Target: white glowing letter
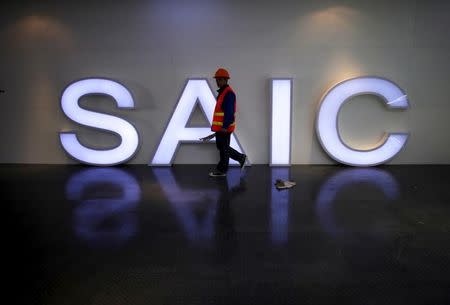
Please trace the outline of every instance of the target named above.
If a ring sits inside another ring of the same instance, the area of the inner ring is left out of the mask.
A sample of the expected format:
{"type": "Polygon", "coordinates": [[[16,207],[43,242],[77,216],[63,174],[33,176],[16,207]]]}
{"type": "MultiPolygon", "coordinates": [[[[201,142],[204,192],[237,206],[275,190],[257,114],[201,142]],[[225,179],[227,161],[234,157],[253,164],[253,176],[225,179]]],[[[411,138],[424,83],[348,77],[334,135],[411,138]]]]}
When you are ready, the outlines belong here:
{"type": "Polygon", "coordinates": [[[82,96],[90,94],[101,94],[108,95],[114,98],[119,108],[134,108],[134,102],[130,93],[125,87],[118,83],[111,80],[94,78],[77,81],[73,83],[66,88],[62,96],[61,103],[62,109],[68,118],[82,125],[109,131],[121,137],[121,144],[114,148],[106,150],[94,149],[85,147],[79,142],[75,133],[71,132],[61,132],[60,137],[61,143],[66,152],[74,158],[81,162],[94,165],[113,165],[125,162],[131,158],[137,150],[139,143],[139,138],[136,129],[127,121],[118,117],[87,110],[80,107],[78,101],[82,96]]]}
{"type": "Polygon", "coordinates": [[[339,134],[338,127],[338,114],[343,104],[353,96],[365,94],[373,94],[381,97],[388,108],[406,109],[409,105],[407,97],[403,90],[391,81],[377,77],[360,77],[341,82],[328,91],[323,98],[321,103],[316,122],[316,130],[320,143],[329,156],[341,163],[354,166],[372,166],[384,163],[388,161],[398,154],[405,144],[409,135],[406,133],[385,133],[382,141],[373,148],[369,150],[359,150],[348,147],[342,140],[339,134]]]}
{"type": "MultiPolygon", "coordinates": [[[[171,166],[177,147],[181,142],[200,143],[198,139],[212,133],[210,127],[186,127],[191,114],[198,102],[210,125],[212,122],[212,117],[215,105],[215,98],[208,84],[206,79],[189,79],[184,89],[170,120],[155,154],[150,165],[155,166],[171,166]]],[[[242,153],[242,150],[234,134],[232,134],[230,146],[242,153]]],[[[230,159],[230,164],[236,164],[236,162],[230,159]]]]}
{"type": "Polygon", "coordinates": [[[290,155],[291,137],[291,122],[292,100],[292,79],[271,79],[272,84],[271,85],[272,91],[271,98],[272,102],[271,135],[271,143],[270,166],[281,166],[290,165],[291,161],[290,155]]]}

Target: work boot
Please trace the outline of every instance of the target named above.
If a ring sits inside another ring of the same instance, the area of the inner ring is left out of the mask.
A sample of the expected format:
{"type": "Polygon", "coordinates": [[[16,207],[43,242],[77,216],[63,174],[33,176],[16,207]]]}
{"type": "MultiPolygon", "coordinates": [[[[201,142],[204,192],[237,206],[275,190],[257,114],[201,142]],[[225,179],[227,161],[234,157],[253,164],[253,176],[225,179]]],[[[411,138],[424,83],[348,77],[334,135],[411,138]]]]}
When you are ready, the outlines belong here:
{"type": "Polygon", "coordinates": [[[247,156],[244,154],[243,157],[243,159],[239,162],[241,171],[243,171],[246,165],[247,156]]]}
{"type": "Polygon", "coordinates": [[[215,170],[209,173],[210,178],[211,177],[225,177],[226,175],[227,174],[220,171],[216,170],[215,170]]]}

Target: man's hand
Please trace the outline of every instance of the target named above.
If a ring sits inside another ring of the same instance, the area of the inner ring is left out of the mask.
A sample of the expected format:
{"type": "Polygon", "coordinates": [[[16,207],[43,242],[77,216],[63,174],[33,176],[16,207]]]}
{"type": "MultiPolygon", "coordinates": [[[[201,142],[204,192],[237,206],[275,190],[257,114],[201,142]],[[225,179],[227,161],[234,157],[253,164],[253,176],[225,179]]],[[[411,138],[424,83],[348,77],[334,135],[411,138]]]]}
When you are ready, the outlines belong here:
{"type": "Polygon", "coordinates": [[[228,130],[223,128],[219,131],[217,132],[221,133],[226,133],[227,131],[228,130]]]}
{"type": "Polygon", "coordinates": [[[205,142],[210,140],[214,138],[215,136],[214,132],[213,134],[207,136],[199,139],[200,141],[205,142]]]}

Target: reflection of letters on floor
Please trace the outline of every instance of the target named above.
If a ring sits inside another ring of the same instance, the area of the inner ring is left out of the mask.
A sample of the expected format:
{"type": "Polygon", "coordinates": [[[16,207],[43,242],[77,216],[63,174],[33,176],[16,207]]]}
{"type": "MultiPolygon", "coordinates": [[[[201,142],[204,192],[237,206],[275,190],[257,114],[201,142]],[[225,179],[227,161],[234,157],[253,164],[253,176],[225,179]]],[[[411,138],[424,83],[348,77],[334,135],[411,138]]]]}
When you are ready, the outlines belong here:
{"type": "Polygon", "coordinates": [[[166,197],[173,209],[177,218],[181,225],[183,230],[190,241],[197,241],[212,240],[215,233],[215,225],[221,219],[217,219],[220,213],[218,205],[230,204],[234,194],[238,192],[241,182],[241,171],[237,168],[231,168],[228,172],[226,178],[216,181],[210,180],[209,187],[191,189],[181,187],[177,182],[171,168],[153,168],[153,172],[166,197]],[[205,210],[199,217],[196,212],[200,208],[204,208],[205,210]]]}
{"type": "Polygon", "coordinates": [[[337,236],[345,234],[345,229],[338,226],[334,218],[333,205],[339,192],[358,183],[364,183],[372,185],[383,192],[384,196],[390,200],[395,200],[399,195],[399,187],[395,178],[389,173],[380,169],[364,168],[359,169],[347,169],[340,171],[329,179],[321,186],[316,205],[316,213],[323,229],[332,236],[337,236]]]}
{"type": "MultiPolygon", "coordinates": [[[[280,191],[276,189],[275,185],[271,185],[271,238],[274,243],[284,243],[288,241],[288,225],[289,203],[290,191],[280,191]]],[[[289,180],[290,173],[290,169],[286,167],[272,167],[271,170],[271,181],[275,181],[276,179],[289,180]]]]}
{"type": "Polygon", "coordinates": [[[120,244],[130,239],[136,234],[137,228],[135,211],[141,196],[141,190],[139,185],[135,178],[125,171],[114,168],[90,168],[92,169],[83,170],[73,175],[68,182],[66,186],[66,195],[68,199],[80,202],[75,209],[73,217],[75,233],[79,238],[95,245],[115,245],[120,244]]]}
{"type": "Polygon", "coordinates": [[[182,189],[178,184],[170,168],[154,168],[153,171],[159,183],[174,211],[176,216],[184,231],[188,239],[191,241],[206,239],[211,239],[213,235],[213,231],[214,217],[216,212],[219,195],[219,191],[212,189],[182,189]],[[200,204],[207,204],[207,210],[202,219],[198,219],[195,213],[195,207],[200,204]]]}

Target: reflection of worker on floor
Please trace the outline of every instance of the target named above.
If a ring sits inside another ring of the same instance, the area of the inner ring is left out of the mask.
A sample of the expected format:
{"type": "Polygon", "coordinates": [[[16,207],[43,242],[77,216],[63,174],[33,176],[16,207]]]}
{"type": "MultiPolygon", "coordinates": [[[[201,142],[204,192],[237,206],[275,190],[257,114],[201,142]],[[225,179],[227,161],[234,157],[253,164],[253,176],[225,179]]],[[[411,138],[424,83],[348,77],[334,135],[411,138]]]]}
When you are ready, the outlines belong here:
{"type": "Polygon", "coordinates": [[[235,129],[236,124],[235,120],[236,106],[236,96],[233,90],[228,84],[229,74],[227,70],[220,68],[216,72],[214,77],[219,88],[216,104],[213,116],[213,120],[211,130],[216,133],[200,139],[203,141],[207,141],[215,137],[217,149],[219,150],[220,156],[220,160],[215,170],[208,174],[213,177],[217,177],[226,176],[230,158],[239,162],[241,169],[245,166],[246,160],[246,155],[240,153],[231,147],[230,146],[230,141],[231,135],[235,129]]]}
{"type": "Polygon", "coordinates": [[[237,196],[246,191],[245,179],[241,177],[239,179],[239,184],[233,186],[229,189],[229,182],[227,179],[221,180],[216,180],[217,188],[220,192],[220,196],[218,201],[218,205],[216,213],[215,224],[216,255],[216,260],[219,262],[226,262],[230,260],[237,249],[238,243],[235,227],[235,221],[233,213],[232,204],[237,196]]]}

